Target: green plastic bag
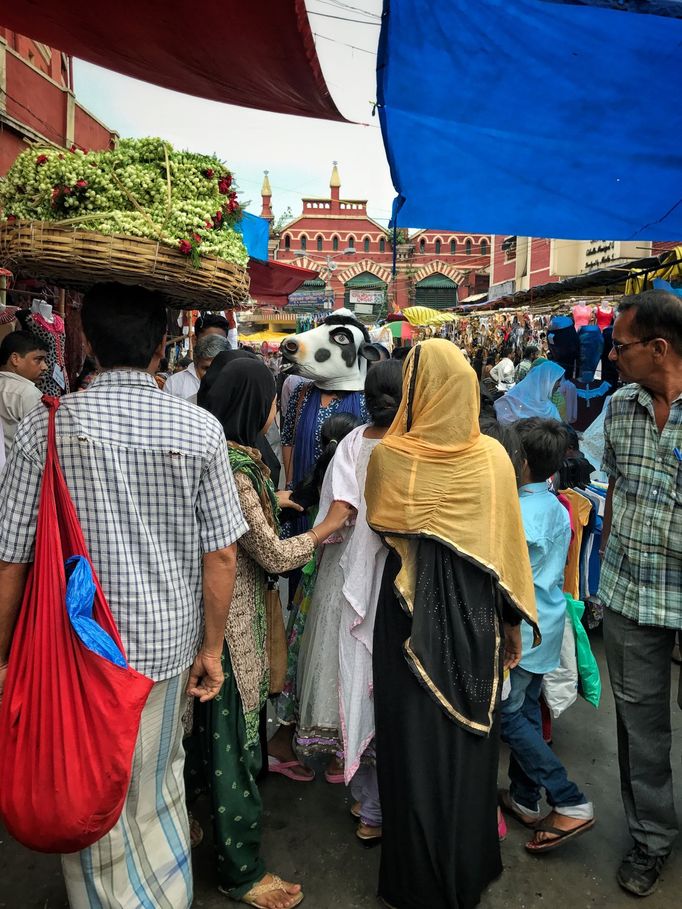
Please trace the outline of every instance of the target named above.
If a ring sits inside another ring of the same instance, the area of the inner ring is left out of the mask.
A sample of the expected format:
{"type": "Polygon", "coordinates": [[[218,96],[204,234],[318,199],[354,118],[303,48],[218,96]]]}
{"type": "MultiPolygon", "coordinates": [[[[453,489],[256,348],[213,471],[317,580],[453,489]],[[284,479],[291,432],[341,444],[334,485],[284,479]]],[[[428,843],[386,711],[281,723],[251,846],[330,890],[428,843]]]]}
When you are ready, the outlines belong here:
{"type": "Polygon", "coordinates": [[[565,593],[567,612],[574,629],[579,680],[579,693],[591,704],[596,708],[599,706],[602,690],[599,667],[591,649],[589,638],[581,621],[585,609],[583,601],[574,600],[569,594],[565,593]]]}

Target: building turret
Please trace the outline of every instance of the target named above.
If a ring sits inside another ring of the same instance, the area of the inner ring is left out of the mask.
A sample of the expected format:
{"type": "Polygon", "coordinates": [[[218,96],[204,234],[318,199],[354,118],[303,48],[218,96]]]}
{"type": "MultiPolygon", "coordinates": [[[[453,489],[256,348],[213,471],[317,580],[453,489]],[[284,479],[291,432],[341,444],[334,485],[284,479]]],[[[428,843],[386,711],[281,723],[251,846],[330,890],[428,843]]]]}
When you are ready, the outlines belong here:
{"type": "Polygon", "coordinates": [[[334,161],[330,180],[331,200],[338,203],[340,198],[340,189],[341,183],[336,160],[334,161]]]}
{"type": "Polygon", "coordinates": [[[271,222],[275,219],[271,207],[271,201],[272,193],[267,170],[265,170],[261,191],[262,201],[262,209],[260,217],[271,222]]]}

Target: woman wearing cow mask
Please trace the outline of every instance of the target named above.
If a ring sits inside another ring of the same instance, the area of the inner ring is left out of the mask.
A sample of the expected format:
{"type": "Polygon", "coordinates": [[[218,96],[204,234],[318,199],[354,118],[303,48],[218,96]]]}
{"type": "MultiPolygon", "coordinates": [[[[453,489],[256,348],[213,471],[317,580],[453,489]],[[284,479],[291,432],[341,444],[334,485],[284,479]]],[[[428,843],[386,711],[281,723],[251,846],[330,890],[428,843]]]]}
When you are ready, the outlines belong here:
{"type": "Polygon", "coordinates": [[[318,529],[284,541],[277,535],[280,503],[256,444],[273,422],[276,407],[274,378],[265,364],[247,357],[228,362],[213,383],[204,405],[223,425],[241,506],[250,530],[239,540],[235,586],[226,628],[222,658],[225,674],[225,686],[216,700],[196,706],[195,741],[202,758],[193,766],[188,758],[190,789],[196,792],[202,774],[210,791],[218,875],[221,891],[242,902],[265,909],[290,909],[302,900],[301,886],[287,883],[266,872],[260,853],[262,806],[255,779],[260,769],[259,713],[268,691],[268,672],[265,609],[265,594],[268,574],[275,575],[306,563],[324,537],[339,530],[353,514],[353,508],[342,502],[334,502],[326,520],[318,529]]]}
{"type": "Polygon", "coordinates": [[[526,620],[536,628],[534,589],[513,468],[501,444],[479,433],[479,389],[476,375],[455,345],[442,338],[418,343],[406,360],[400,411],[370,459],[365,490],[368,523],[390,548],[378,600],[373,642],[373,672],[378,782],[383,814],[379,896],[395,909],[470,909],[478,904],[483,889],[502,872],[497,827],[496,795],[499,743],[498,709],[503,665],[516,665],[520,657],[520,620],[526,620]]]}

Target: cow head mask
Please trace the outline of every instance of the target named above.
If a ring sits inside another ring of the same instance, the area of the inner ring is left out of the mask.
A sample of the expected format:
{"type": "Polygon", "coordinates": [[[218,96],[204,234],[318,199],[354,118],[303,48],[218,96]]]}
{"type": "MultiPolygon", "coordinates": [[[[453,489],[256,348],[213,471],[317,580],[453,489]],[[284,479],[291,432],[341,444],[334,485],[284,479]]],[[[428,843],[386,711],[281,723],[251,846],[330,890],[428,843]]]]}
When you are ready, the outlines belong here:
{"type": "Polygon", "coordinates": [[[367,330],[348,309],[340,309],[315,328],[302,333],[288,336],[280,343],[283,358],[295,367],[294,372],[313,381],[316,386],[325,391],[363,391],[368,362],[380,359],[380,350],[370,342],[367,330]]]}

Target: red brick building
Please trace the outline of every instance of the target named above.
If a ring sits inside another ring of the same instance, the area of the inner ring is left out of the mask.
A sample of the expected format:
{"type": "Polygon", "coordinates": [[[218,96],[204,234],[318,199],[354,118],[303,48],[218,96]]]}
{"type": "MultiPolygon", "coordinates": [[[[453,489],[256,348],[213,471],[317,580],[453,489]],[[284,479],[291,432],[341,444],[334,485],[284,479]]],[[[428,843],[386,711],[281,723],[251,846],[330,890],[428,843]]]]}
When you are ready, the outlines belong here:
{"type": "Polygon", "coordinates": [[[110,147],[118,137],[76,101],[73,82],[72,58],[58,50],[0,27],[0,175],[5,174],[19,153],[27,148],[27,143],[37,143],[64,147],[75,145],[83,148],[101,149],[110,147]]]}
{"type": "MultiPolygon", "coordinates": [[[[339,171],[335,161],[331,175],[329,196],[303,198],[301,214],[284,225],[271,239],[271,257],[279,261],[297,264],[316,271],[319,277],[290,298],[291,305],[305,308],[323,303],[338,308],[345,305],[369,320],[394,309],[416,304],[439,308],[453,307],[467,297],[487,291],[491,238],[487,235],[450,231],[420,230],[409,235],[399,230],[396,252],[396,277],[392,275],[393,253],[393,235],[367,214],[367,200],[342,198],[339,171]]],[[[261,216],[273,222],[271,186],[266,172],[262,190],[263,206],[261,216]]]]}

